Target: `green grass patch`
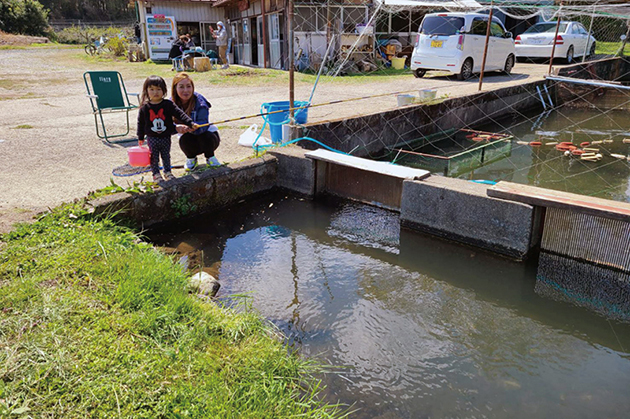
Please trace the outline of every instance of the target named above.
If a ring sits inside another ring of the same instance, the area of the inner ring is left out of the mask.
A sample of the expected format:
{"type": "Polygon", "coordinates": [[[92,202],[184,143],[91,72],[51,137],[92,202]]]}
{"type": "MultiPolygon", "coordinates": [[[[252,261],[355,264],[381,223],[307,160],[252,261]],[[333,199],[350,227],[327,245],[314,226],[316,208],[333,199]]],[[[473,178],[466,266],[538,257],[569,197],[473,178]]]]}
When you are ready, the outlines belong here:
{"type": "Polygon", "coordinates": [[[619,52],[621,46],[621,42],[604,42],[596,41],[596,54],[615,55],[619,52]]]}
{"type": "Polygon", "coordinates": [[[32,125],[24,124],[23,125],[19,125],[13,128],[16,129],[30,129],[35,128],[32,125]]]}
{"type": "Polygon", "coordinates": [[[136,233],[109,220],[91,218],[79,202],[53,210],[31,225],[23,225],[4,237],[0,257],[0,417],[12,416],[82,418],[88,417],[163,418],[232,418],[339,417],[344,416],[338,406],[328,405],[318,399],[319,382],[312,377],[319,367],[288,352],[265,321],[245,305],[237,311],[190,296],[187,291],[187,274],[170,258],[143,241],[136,233]]]}

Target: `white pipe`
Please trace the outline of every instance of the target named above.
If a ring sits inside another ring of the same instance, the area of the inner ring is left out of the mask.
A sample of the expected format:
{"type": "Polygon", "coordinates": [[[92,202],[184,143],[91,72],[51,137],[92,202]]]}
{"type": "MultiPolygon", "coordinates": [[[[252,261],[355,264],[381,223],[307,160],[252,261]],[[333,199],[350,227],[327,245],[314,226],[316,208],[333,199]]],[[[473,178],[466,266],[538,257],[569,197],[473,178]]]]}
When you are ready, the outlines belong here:
{"type": "Polygon", "coordinates": [[[546,78],[548,80],[560,82],[565,82],[579,84],[594,86],[599,87],[606,87],[613,88],[621,90],[630,90],[630,86],[626,86],[618,84],[613,83],[609,83],[597,81],[578,79],[566,77],[554,76],[547,75],[546,78]]]}

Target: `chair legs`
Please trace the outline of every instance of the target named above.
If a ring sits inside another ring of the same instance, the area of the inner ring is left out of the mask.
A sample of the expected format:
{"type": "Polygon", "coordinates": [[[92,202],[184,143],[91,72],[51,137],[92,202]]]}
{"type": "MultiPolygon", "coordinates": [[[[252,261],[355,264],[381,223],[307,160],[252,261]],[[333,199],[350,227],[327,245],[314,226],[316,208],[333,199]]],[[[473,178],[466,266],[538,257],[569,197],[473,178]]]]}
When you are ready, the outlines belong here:
{"type": "Polygon", "coordinates": [[[127,138],[111,141],[110,138],[118,138],[127,136],[129,134],[130,130],[129,110],[126,110],[126,132],[117,134],[112,134],[108,135],[102,112],[100,111],[94,113],[95,123],[97,136],[102,139],[109,143],[122,143],[126,142],[135,141],[137,138],[127,138]],[[99,118],[100,120],[101,131],[99,129],[99,118]]]}

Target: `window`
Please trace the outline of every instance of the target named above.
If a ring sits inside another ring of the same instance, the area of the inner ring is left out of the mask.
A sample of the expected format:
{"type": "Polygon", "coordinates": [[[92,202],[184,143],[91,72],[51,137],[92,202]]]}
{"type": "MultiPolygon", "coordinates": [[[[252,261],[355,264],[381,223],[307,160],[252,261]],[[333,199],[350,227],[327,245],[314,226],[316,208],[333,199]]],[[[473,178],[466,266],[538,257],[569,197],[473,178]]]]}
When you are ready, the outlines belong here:
{"type": "Polygon", "coordinates": [[[405,11],[402,11],[397,13],[392,14],[391,28],[391,32],[410,32],[409,23],[409,12],[405,11]]]}
{"type": "Polygon", "coordinates": [[[464,18],[449,16],[432,16],[424,19],[420,32],[427,35],[452,35],[457,34],[464,30],[465,21],[464,18]]]}
{"type": "Polygon", "coordinates": [[[316,31],[317,27],[317,9],[312,7],[296,7],[294,17],[294,30],[298,32],[309,32],[316,31]]]}
{"type": "Polygon", "coordinates": [[[366,18],[366,12],[364,7],[357,8],[351,7],[344,7],[343,10],[343,32],[350,33],[354,32],[357,24],[363,23],[367,23],[366,18]]]}
{"type": "Polygon", "coordinates": [[[501,25],[496,22],[492,22],[490,26],[491,34],[491,36],[504,38],[505,36],[505,32],[501,25]]]}
{"type": "Polygon", "coordinates": [[[480,18],[475,18],[472,23],[470,33],[476,35],[481,35],[485,36],[487,32],[487,20],[483,20],[480,18]]]}

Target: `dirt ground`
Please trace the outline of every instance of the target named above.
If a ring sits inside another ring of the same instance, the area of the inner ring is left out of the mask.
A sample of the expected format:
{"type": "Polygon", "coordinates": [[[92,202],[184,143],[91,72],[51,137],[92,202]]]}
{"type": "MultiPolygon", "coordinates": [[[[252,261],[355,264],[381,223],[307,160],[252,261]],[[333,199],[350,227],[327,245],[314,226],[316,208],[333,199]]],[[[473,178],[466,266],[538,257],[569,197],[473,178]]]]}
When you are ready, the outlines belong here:
{"type": "MultiPolygon", "coordinates": [[[[139,92],[144,78],[152,73],[138,74],[136,63],[104,61],[95,63],[86,61],[80,48],[47,48],[1,49],[3,70],[0,76],[0,202],[0,233],[7,232],[15,222],[32,220],[37,213],[84,196],[90,192],[109,185],[113,169],[127,162],[126,148],[134,143],[112,145],[98,139],[83,77],[84,72],[90,70],[120,70],[128,92],[139,92]]],[[[367,77],[347,81],[319,82],[313,98],[313,104],[379,94],[433,88],[438,90],[437,96],[454,97],[478,91],[478,80],[462,81],[439,75],[417,79],[410,75],[402,77],[367,77]]],[[[211,121],[218,121],[259,113],[261,104],[270,101],[288,100],[288,85],[277,81],[243,84],[229,83],[229,70],[224,70],[226,83],[209,84],[202,73],[192,74],[197,90],[212,102],[211,121]]],[[[395,94],[376,98],[309,109],[309,122],[341,118],[396,108],[395,94]]],[[[216,154],[220,162],[229,163],[251,157],[253,150],[237,145],[238,138],[248,125],[255,123],[262,125],[263,120],[259,117],[219,125],[222,142],[216,154]]],[[[512,75],[488,74],[484,79],[484,91],[541,79],[548,69],[546,64],[517,64],[512,75]]],[[[297,82],[295,100],[305,100],[311,95],[312,83],[297,82]]],[[[174,138],[172,153],[173,164],[182,164],[185,159],[174,138]]],[[[121,186],[140,180],[140,176],[113,179],[121,186]]],[[[168,75],[167,84],[171,81],[167,65],[153,65],[156,72],[168,75]]],[[[130,116],[133,134],[136,116],[134,111],[130,116]]],[[[174,170],[176,177],[184,173],[180,170],[174,170]]]]}

